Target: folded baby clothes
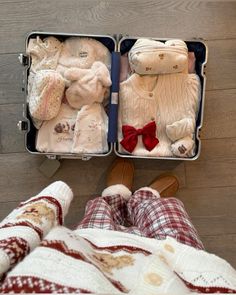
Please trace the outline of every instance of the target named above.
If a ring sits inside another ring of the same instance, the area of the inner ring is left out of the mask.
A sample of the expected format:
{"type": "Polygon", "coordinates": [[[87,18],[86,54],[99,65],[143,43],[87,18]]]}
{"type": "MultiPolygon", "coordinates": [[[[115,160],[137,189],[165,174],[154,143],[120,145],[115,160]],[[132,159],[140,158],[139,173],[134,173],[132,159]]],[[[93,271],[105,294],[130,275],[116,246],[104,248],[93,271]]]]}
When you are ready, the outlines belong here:
{"type": "Polygon", "coordinates": [[[163,42],[142,38],[137,40],[129,52],[129,61],[131,69],[137,73],[142,75],[153,74],[160,74],[183,73],[187,73],[188,69],[188,50],[187,46],[185,42],[181,40],[170,40],[163,42]]]}
{"type": "Polygon", "coordinates": [[[28,87],[27,89],[28,93],[28,97],[30,95],[35,76],[35,73],[40,70],[51,69],[51,70],[55,70],[57,66],[58,60],[63,44],[56,38],[51,36],[47,37],[42,40],[38,35],[36,38],[30,38],[29,41],[26,52],[30,56],[31,60],[30,69],[28,79],[28,87]]]}
{"type": "Polygon", "coordinates": [[[93,103],[95,104],[83,106],[78,113],[76,120],[75,130],[73,144],[72,149],[72,153],[104,153],[108,152],[107,134],[108,130],[108,118],[106,114],[102,105],[98,103],[93,103]]]}
{"type": "MultiPolygon", "coordinates": [[[[89,69],[95,61],[99,61],[105,64],[110,71],[111,64],[111,55],[107,47],[100,42],[92,38],[80,37],[72,37],[65,40],[61,54],[58,63],[57,69],[64,77],[64,71],[69,68],[73,67],[85,69],[89,69]]],[[[67,86],[69,83],[67,80],[67,86]]]]}
{"type": "Polygon", "coordinates": [[[78,111],[72,108],[68,105],[63,103],[61,106],[59,113],[56,117],[48,121],[44,121],[41,127],[38,132],[36,140],[36,149],[41,152],[67,153],[70,153],[71,151],[73,140],[74,135],[75,123],[78,111]]]}
{"type": "Polygon", "coordinates": [[[61,101],[64,95],[65,83],[63,77],[58,73],[54,70],[39,70],[35,75],[31,91],[28,98],[29,108],[30,113],[33,118],[39,120],[50,120],[55,117],[56,117],[59,111],[61,105],[61,101]]]}
{"type": "MultiPolygon", "coordinates": [[[[140,135],[136,146],[131,153],[138,156],[148,156],[153,157],[157,156],[164,157],[170,157],[174,155],[181,157],[187,157],[194,154],[194,143],[192,146],[189,140],[183,143],[180,139],[187,136],[194,138],[196,119],[200,97],[200,84],[198,76],[194,74],[180,74],[151,75],[142,76],[134,74],[127,80],[120,84],[119,109],[119,121],[118,138],[120,143],[125,137],[122,131],[122,127],[127,125],[138,129],[142,129],[153,120],[156,124],[156,137],[159,142],[150,152],[143,143],[142,132],[139,130],[140,135]],[[156,78],[156,84],[151,91],[150,86],[156,78]]],[[[128,153],[121,144],[119,144],[119,153],[128,153]]]]}
{"type": "MultiPolygon", "coordinates": [[[[125,81],[120,84],[119,100],[118,131],[118,136],[119,142],[123,142],[119,147],[119,152],[123,153],[132,152],[132,154],[142,156],[155,156],[157,153],[157,146],[160,150],[161,143],[159,142],[153,149],[149,150],[144,146],[142,133],[141,129],[143,130],[147,128],[146,126],[152,122],[157,123],[158,118],[157,115],[158,110],[157,97],[158,87],[157,89],[158,81],[158,76],[140,76],[136,74],[133,74],[125,81]],[[137,139],[137,144],[134,148],[128,149],[124,143],[126,140],[124,132],[127,127],[128,126],[136,129],[140,134],[137,139]]],[[[164,147],[162,147],[160,153],[167,155],[172,155],[172,153],[168,147],[163,151],[164,147]]],[[[160,134],[155,130],[156,136],[159,139],[160,134]]],[[[155,125],[151,128],[155,129],[155,125]]]]}
{"type": "Polygon", "coordinates": [[[185,118],[175,122],[172,124],[166,126],[166,131],[167,135],[173,142],[179,139],[194,133],[195,127],[195,123],[193,119],[188,117],[186,118],[185,118]]]}
{"type": "Polygon", "coordinates": [[[56,38],[51,36],[47,37],[42,40],[38,35],[36,38],[30,38],[29,41],[26,53],[29,54],[31,58],[31,65],[30,70],[34,72],[34,73],[38,71],[38,70],[49,69],[53,69],[55,70],[57,66],[58,60],[63,44],[56,38]]]}
{"type": "Polygon", "coordinates": [[[67,100],[71,107],[78,109],[85,105],[89,105],[95,102],[102,102],[108,91],[108,87],[110,87],[111,83],[110,74],[106,66],[101,62],[94,62],[91,68],[89,69],[69,68],[71,69],[66,70],[64,74],[65,78],[72,83],[66,91],[66,96],[67,100]]]}

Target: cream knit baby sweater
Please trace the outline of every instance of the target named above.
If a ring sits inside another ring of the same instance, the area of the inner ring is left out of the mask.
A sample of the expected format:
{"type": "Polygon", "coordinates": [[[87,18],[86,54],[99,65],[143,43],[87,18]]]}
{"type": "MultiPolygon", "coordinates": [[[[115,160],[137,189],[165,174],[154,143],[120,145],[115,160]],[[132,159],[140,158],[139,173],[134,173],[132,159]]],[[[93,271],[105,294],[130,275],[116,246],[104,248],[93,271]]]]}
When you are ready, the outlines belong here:
{"type": "MultiPolygon", "coordinates": [[[[134,74],[128,79],[120,84],[119,105],[119,131],[118,136],[119,142],[123,139],[122,130],[122,125],[130,125],[136,128],[142,128],[151,121],[155,121],[157,126],[157,136],[159,143],[152,151],[148,151],[143,145],[141,136],[139,136],[137,145],[133,152],[134,155],[143,156],[186,156],[193,155],[194,151],[194,142],[192,139],[194,135],[197,114],[200,97],[200,84],[198,76],[194,74],[185,74],[179,73],[177,74],[172,74],[145,76],[141,76],[134,74]],[[182,147],[185,152],[180,153],[182,147]]],[[[119,152],[124,153],[128,153],[120,144],[119,147],[119,152]]]]}

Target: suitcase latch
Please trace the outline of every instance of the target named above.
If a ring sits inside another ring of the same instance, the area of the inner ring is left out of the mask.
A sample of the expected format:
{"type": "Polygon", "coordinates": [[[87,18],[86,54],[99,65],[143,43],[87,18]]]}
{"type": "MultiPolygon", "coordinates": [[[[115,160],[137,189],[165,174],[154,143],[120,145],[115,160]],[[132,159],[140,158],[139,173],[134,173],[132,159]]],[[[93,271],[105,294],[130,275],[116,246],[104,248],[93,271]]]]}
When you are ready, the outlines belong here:
{"type": "Polygon", "coordinates": [[[28,122],[26,121],[19,121],[17,124],[17,128],[18,126],[19,131],[27,131],[28,129],[28,122]]]}
{"type": "Polygon", "coordinates": [[[28,66],[29,64],[29,56],[25,55],[21,53],[22,54],[19,54],[18,58],[20,62],[23,66],[28,66]]]}

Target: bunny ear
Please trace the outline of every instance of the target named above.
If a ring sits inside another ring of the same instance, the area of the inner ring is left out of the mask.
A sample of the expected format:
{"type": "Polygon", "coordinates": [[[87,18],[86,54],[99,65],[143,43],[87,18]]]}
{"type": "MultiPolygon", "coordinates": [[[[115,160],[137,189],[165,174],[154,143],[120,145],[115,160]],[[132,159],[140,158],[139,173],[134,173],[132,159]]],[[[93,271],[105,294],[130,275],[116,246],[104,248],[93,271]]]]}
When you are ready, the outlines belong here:
{"type": "Polygon", "coordinates": [[[81,77],[81,69],[75,68],[71,68],[67,70],[64,73],[64,77],[69,80],[71,81],[75,81],[80,79],[81,77]]]}
{"type": "Polygon", "coordinates": [[[111,82],[109,70],[107,69],[106,65],[100,62],[94,62],[92,69],[96,69],[95,70],[96,75],[99,80],[103,85],[105,87],[110,87],[112,82],[111,82]]]}
{"type": "Polygon", "coordinates": [[[112,83],[110,77],[109,71],[106,68],[106,71],[100,72],[98,76],[99,81],[100,80],[104,87],[110,87],[112,83]]]}

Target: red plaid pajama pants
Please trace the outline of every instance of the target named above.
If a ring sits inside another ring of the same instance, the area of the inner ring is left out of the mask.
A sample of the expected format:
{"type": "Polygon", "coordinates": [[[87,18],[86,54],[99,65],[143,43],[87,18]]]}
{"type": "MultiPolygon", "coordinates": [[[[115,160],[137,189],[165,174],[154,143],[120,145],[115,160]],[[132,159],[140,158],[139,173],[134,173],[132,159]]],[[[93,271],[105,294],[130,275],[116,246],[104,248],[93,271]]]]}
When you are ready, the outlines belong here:
{"type": "Polygon", "coordinates": [[[86,206],[84,217],[77,227],[77,229],[88,228],[95,228],[120,231],[135,234],[149,238],[164,239],[168,236],[175,238],[177,241],[199,249],[204,249],[203,245],[198,235],[196,230],[192,224],[182,202],[175,198],[158,198],[150,191],[141,189],[135,192],[127,201],[119,194],[102,197],[98,197],[88,202],[86,206]],[[125,220],[128,220],[129,226],[124,225],[125,220]]]}

